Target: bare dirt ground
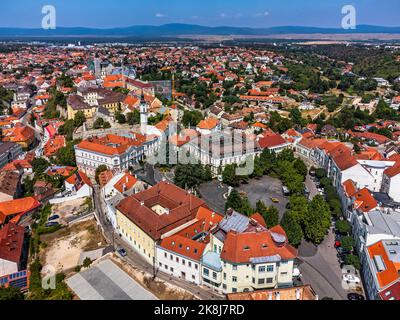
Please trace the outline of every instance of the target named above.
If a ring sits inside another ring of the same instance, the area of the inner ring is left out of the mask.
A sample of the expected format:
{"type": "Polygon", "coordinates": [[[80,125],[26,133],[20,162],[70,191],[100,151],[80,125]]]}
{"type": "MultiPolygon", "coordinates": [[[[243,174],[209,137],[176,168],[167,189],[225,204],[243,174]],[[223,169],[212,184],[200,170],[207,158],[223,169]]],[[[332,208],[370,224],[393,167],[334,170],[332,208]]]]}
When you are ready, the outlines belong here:
{"type": "Polygon", "coordinates": [[[77,223],[69,227],[60,230],[52,234],[41,236],[41,242],[45,244],[40,257],[43,265],[52,265],[56,270],[56,272],[64,272],[66,273],[73,270],[78,264],[80,254],[85,251],[94,250],[106,246],[106,242],[98,228],[96,222],[92,217],[90,219],[77,223]]]}
{"type": "Polygon", "coordinates": [[[325,108],[317,108],[313,110],[306,110],[302,111],[302,115],[305,119],[306,118],[309,116],[313,119],[320,113],[322,112],[320,111],[325,111],[325,108]]]}
{"type": "Polygon", "coordinates": [[[58,204],[53,205],[52,210],[52,215],[56,214],[60,216],[60,222],[63,224],[67,224],[67,219],[79,214],[85,211],[87,207],[88,206],[84,205],[85,202],[85,198],[81,198],[83,199],[79,199],[68,201],[58,204]]]}

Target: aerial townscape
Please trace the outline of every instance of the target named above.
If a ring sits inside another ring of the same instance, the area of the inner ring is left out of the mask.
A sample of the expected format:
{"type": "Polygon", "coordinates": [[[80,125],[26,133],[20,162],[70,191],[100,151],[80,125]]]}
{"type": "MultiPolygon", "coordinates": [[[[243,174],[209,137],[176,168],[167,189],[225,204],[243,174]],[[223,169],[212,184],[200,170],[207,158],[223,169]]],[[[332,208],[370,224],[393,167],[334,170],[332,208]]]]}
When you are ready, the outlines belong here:
{"type": "Polygon", "coordinates": [[[396,40],[263,40],[208,36],[192,38],[124,41],[115,39],[69,38],[54,40],[4,39],[0,44],[0,300],[374,300],[400,300],[400,43],[396,40]]]}

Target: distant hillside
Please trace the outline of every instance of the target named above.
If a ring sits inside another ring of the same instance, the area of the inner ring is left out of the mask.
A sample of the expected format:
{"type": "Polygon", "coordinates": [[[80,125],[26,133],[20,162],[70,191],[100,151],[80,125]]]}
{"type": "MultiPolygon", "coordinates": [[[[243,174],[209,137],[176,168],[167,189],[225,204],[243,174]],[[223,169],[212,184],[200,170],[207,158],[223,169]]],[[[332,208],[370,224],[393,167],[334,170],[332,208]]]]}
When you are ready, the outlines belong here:
{"type": "Polygon", "coordinates": [[[339,28],[326,28],[312,27],[290,26],[285,26],[266,28],[251,28],[223,26],[217,27],[210,27],[197,25],[183,24],[167,24],[162,26],[139,25],[121,28],[103,29],[76,27],[60,27],[54,30],[15,28],[0,28],[0,36],[7,37],[22,37],[37,36],[41,37],[62,36],[91,36],[96,37],[101,36],[124,37],[160,37],[171,36],[194,35],[218,35],[223,36],[232,35],[255,36],[287,34],[343,34],[366,33],[395,34],[400,34],[400,27],[386,27],[366,25],[360,25],[354,30],[346,30],[339,28]]]}

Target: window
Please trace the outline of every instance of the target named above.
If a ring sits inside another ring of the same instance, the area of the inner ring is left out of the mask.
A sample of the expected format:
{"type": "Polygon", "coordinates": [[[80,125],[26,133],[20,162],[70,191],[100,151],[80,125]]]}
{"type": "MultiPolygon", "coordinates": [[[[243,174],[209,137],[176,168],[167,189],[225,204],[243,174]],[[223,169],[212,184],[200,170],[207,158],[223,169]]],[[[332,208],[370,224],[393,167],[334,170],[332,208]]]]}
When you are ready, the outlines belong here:
{"type": "Polygon", "coordinates": [[[265,280],[263,277],[262,279],[258,279],[258,285],[262,285],[265,284],[265,280]]]}
{"type": "Polygon", "coordinates": [[[198,266],[199,265],[195,264],[195,269],[198,270],[198,266]]]}
{"type": "Polygon", "coordinates": [[[266,269],[265,270],[265,266],[260,266],[258,271],[260,272],[258,273],[264,273],[266,269]]]}
{"type": "Polygon", "coordinates": [[[227,285],[225,284],[223,284],[223,289],[226,290],[227,289],[227,285]]]}
{"type": "Polygon", "coordinates": [[[209,276],[209,270],[205,268],[203,268],[203,271],[204,275],[209,276]]]}
{"type": "Polygon", "coordinates": [[[283,276],[285,276],[289,273],[287,272],[281,272],[282,277],[283,276]]]}
{"type": "Polygon", "coordinates": [[[170,260],[173,260],[173,256],[171,254],[170,256],[170,260]]]}
{"type": "Polygon", "coordinates": [[[267,283],[269,284],[273,283],[273,278],[267,278],[267,283]]]}
{"type": "Polygon", "coordinates": [[[167,253],[164,253],[164,257],[167,258],[167,253]]]}
{"type": "Polygon", "coordinates": [[[176,262],[179,263],[179,259],[180,258],[176,257],[176,262]]]}
{"type": "Polygon", "coordinates": [[[232,277],[232,282],[237,282],[237,277],[235,276],[232,277]]]}
{"type": "Polygon", "coordinates": [[[253,277],[252,279],[252,283],[255,284],[255,278],[253,277]]]}
{"type": "Polygon", "coordinates": [[[267,272],[273,272],[274,270],[274,266],[272,265],[268,266],[267,267],[267,272]]]}
{"type": "Polygon", "coordinates": [[[232,268],[232,269],[236,271],[237,269],[237,265],[233,265],[232,268]]]}
{"type": "Polygon", "coordinates": [[[189,260],[188,265],[190,268],[191,266],[191,262],[189,260]]]}
{"type": "Polygon", "coordinates": [[[213,279],[216,280],[217,278],[217,273],[215,272],[213,272],[213,279]]]}
{"type": "Polygon", "coordinates": [[[235,293],[237,293],[237,288],[232,288],[232,292],[235,293]]]}
{"type": "Polygon", "coordinates": [[[174,270],[173,266],[172,268],[171,266],[170,271],[173,272],[174,270]]]}
{"type": "Polygon", "coordinates": [[[162,263],[159,263],[159,266],[162,267],[163,266],[162,263]]]}

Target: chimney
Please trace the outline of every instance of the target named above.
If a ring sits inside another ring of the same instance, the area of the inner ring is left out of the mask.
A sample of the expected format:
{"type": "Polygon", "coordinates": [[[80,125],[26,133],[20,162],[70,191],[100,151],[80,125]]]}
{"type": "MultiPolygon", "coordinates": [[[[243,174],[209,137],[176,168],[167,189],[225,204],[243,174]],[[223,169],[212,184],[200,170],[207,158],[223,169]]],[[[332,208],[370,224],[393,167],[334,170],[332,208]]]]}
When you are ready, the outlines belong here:
{"type": "Polygon", "coordinates": [[[300,300],[301,298],[301,294],[300,289],[297,288],[296,291],[296,300],[300,300]]]}

